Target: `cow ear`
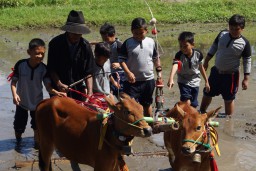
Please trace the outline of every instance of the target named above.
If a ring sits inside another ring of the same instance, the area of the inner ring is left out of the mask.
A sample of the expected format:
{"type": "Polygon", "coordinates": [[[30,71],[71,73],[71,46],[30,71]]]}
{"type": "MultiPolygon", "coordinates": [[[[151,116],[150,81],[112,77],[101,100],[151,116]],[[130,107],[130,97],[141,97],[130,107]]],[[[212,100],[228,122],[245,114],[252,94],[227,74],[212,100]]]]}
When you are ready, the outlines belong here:
{"type": "Polygon", "coordinates": [[[104,98],[107,103],[109,107],[110,108],[114,110],[116,109],[116,104],[115,106],[116,102],[115,104],[115,99],[113,95],[111,94],[108,95],[110,96],[105,96],[105,98],[104,98]]]}
{"type": "Polygon", "coordinates": [[[167,112],[166,117],[171,117],[175,119],[179,119],[181,116],[183,118],[185,114],[185,113],[181,107],[180,108],[178,104],[176,104],[175,107],[174,107],[170,110],[167,112]]]}
{"type": "Polygon", "coordinates": [[[179,107],[178,103],[176,106],[177,108],[178,114],[183,118],[185,115],[185,111],[180,107],[179,107]]]}
{"type": "Polygon", "coordinates": [[[212,118],[214,119],[217,115],[219,111],[222,107],[222,105],[220,106],[214,110],[210,111],[206,113],[207,115],[207,119],[212,118]]]}

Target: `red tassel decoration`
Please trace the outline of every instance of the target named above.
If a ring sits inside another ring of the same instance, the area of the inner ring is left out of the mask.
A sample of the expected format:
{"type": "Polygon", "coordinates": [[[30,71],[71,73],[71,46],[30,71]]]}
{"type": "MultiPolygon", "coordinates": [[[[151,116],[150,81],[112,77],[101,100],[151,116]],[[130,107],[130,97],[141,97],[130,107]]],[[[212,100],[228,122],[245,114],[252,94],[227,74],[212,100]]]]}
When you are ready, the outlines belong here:
{"type": "Polygon", "coordinates": [[[129,169],[123,158],[124,157],[120,155],[118,158],[118,162],[120,171],[129,171],[129,169]]]}
{"type": "Polygon", "coordinates": [[[155,35],[158,33],[157,29],[155,28],[152,29],[152,34],[155,35]]]}
{"type": "Polygon", "coordinates": [[[211,171],[218,171],[218,169],[216,161],[214,158],[214,156],[212,152],[210,155],[210,159],[211,171]]]}
{"type": "Polygon", "coordinates": [[[178,71],[180,72],[182,68],[182,63],[179,59],[178,61],[178,71]]]}
{"type": "Polygon", "coordinates": [[[7,76],[7,80],[10,81],[12,78],[14,74],[14,68],[10,68],[12,69],[12,73],[11,73],[7,76]]]}

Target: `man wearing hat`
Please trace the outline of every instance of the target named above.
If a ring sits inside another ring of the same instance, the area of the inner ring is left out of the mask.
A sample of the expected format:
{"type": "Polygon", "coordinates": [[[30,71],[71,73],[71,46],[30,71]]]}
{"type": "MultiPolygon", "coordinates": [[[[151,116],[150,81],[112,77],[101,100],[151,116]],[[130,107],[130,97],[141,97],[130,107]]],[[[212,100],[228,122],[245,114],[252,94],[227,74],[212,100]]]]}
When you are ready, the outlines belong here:
{"type": "Polygon", "coordinates": [[[69,14],[65,25],[60,28],[66,32],[55,37],[49,42],[48,59],[47,67],[51,77],[53,83],[53,87],[59,90],[59,91],[68,92],[68,96],[78,100],[83,100],[83,97],[79,94],[75,92],[68,91],[68,86],[73,83],[82,79],[85,78],[85,82],[76,85],[72,88],[81,92],[90,95],[92,94],[92,86],[93,82],[91,77],[95,63],[92,51],[89,42],[82,37],[82,34],[87,34],[91,31],[86,27],[84,17],[82,11],[78,11],[72,10],[69,14]]]}

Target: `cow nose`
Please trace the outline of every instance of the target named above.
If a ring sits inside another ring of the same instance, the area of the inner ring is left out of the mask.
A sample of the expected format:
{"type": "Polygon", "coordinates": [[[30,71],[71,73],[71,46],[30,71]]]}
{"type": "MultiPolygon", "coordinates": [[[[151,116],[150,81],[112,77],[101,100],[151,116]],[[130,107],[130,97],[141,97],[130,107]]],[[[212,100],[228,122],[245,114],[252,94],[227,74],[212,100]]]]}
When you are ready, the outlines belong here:
{"type": "Polygon", "coordinates": [[[146,128],[143,128],[143,130],[145,137],[150,137],[152,134],[152,128],[150,127],[146,128]]]}
{"type": "Polygon", "coordinates": [[[189,147],[182,147],[182,153],[185,154],[191,154],[190,149],[189,147]]]}

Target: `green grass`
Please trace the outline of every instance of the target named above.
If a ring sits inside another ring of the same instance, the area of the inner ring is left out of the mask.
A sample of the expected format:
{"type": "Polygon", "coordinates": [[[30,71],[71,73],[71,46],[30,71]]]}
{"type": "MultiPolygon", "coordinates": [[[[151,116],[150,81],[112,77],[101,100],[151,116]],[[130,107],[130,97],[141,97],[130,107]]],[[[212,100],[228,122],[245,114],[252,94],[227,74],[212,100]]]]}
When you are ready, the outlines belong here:
{"type": "MultiPolygon", "coordinates": [[[[116,25],[130,25],[130,22],[136,17],[143,17],[147,20],[152,19],[147,5],[144,0],[0,0],[0,21],[0,28],[5,29],[43,28],[58,27],[65,23],[69,11],[73,9],[78,10],[82,10],[85,16],[86,21],[88,25],[100,25],[105,22],[110,22],[116,25]]],[[[155,18],[157,18],[158,22],[162,24],[166,23],[170,24],[185,23],[207,23],[226,22],[231,15],[238,13],[245,16],[247,21],[254,21],[256,10],[255,12],[256,0],[188,0],[180,3],[174,2],[155,0],[149,0],[147,1],[151,8],[155,18]]]]}

